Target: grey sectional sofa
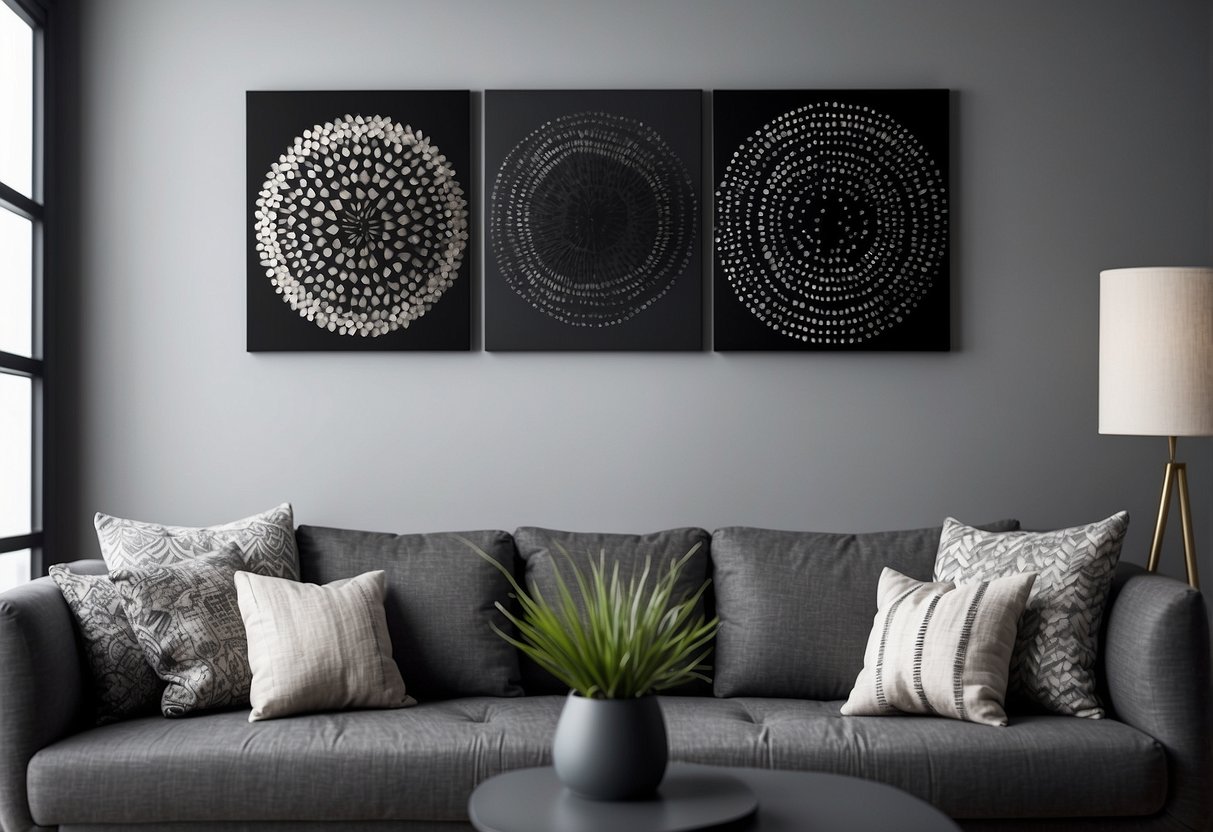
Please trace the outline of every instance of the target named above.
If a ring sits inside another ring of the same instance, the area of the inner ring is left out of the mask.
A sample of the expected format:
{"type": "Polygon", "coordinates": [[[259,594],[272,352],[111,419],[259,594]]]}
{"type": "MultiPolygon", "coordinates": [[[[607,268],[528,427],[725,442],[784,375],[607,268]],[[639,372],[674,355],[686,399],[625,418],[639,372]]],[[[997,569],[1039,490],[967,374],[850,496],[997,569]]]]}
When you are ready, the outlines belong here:
{"type": "MultiPolygon", "coordinates": [[[[467,828],[465,802],[477,782],[506,769],[545,764],[563,699],[542,679],[486,631],[494,600],[507,594],[490,569],[449,535],[397,536],[301,527],[297,535],[303,579],[323,582],[378,567],[389,571],[388,615],[396,657],[419,706],[401,710],[317,714],[250,724],[242,709],[168,721],[157,714],[91,728],[86,671],[68,608],[51,579],[40,579],[0,597],[0,830],[221,830],[397,829],[412,832],[454,832],[467,828]]],[[[1009,728],[997,728],[928,717],[841,717],[839,697],[715,696],[707,689],[662,698],[673,759],[713,764],[830,771],[882,780],[928,800],[972,830],[1206,830],[1213,819],[1213,731],[1211,727],[1209,635],[1203,598],[1182,583],[1121,564],[1108,610],[1101,662],[1111,719],[1097,720],[1014,712],[1009,728]]],[[[793,535],[796,563],[815,575],[807,657],[840,679],[860,667],[880,566],[891,558],[906,573],[929,579],[934,556],[929,529],[894,537],[793,535]]],[[[763,690],[762,680],[738,677],[737,615],[764,615],[762,599],[737,599],[731,573],[741,558],[758,573],[770,552],[738,550],[744,537],[722,529],[693,566],[690,579],[716,574],[723,625],[716,671],[736,687],[763,690]]],[[[519,574],[540,579],[552,556],[540,529],[478,534],[496,557],[516,562],[519,574]]],[[[570,545],[648,547],[681,553],[689,542],[709,540],[700,529],[646,537],[566,536],[570,545]]],[[[814,668],[796,665],[787,672],[829,691],[838,680],[814,678],[814,668]]],[[[103,572],[100,561],[79,561],[74,570],[103,572]]]]}

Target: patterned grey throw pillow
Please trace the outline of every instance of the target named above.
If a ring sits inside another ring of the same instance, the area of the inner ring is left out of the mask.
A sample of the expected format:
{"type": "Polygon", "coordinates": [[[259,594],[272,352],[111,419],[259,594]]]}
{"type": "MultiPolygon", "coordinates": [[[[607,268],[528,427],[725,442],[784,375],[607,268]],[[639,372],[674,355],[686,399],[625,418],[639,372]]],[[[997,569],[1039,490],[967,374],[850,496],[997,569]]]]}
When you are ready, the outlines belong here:
{"type": "Polygon", "coordinates": [[[246,567],[238,545],[233,541],[217,551],[167,565],[117,568],[110,576],[119,593],[137,639],[147,659],[161,679],[168,683],[161,698],[161,710],[165,717],[180,717],[195,711],[248,704],[251,680],[246,634],[238,604],[234,575],[246,567]]]}
{"type": "Polygon", "coordinates": [[[84,643],[94,687],[96,724],[101,725],[154,711],[159,701],[164,684],[148,663],[133,631],[116,588],[106,575],[77,575],[63,565],[53,565],[49,571],[70,609],[84,643]]]}
{"type": "Polygon", "coordinates": [[[292,508],[289,503],[283,503],[273,509],[223,525],[199,528],[170,526],[118,518],[101,513],[95,514],[95,526],[103,557],[111,572],[126,567],[143,568],[152,564],[169,565],[217,550],[230,542],[238,542],[249,571],[268,576],[299,580],[299,569],[292,508]]]}
{"type": "Polygon", "coordinates": [[[1019,696],[1058,714],[1100,719],[1105,714],[1096,695],[1096,663],[1100,625],[1129,519],[1124,511],[1105,520],[1087,525],[1047,532],[984,532],[950,518],[945,522],[934,572],[935,581],[962,582],[986,581],[1010,575],[1033,572],[1038,574],[1021,621],[1011,664],[1009,696],[1019,696]]]}

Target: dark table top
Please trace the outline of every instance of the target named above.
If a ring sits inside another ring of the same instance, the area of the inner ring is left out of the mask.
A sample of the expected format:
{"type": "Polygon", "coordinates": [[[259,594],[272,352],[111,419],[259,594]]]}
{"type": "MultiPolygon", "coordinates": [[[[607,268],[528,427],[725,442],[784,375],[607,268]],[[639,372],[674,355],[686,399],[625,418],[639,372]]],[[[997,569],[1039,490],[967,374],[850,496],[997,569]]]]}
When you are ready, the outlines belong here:
{"type": "Polygon", "coordinates": [[[599,802],[579,798],[564,790],[550,767],[522,769],[501,774],[482,783],[468,801],[472,825],[481,832],[662,832],[695,828],[693,818],[714,807],[726,808],[731,795],[729,782],[745,784],[757,799],[759,809],[748,819],[724,828],[753,832],[959,832],[959,827],[948,817],[924,801],[888,785],[869,780],[827,773],[783,771],[670,763],[657,800],[626,802],[599,802]]]}

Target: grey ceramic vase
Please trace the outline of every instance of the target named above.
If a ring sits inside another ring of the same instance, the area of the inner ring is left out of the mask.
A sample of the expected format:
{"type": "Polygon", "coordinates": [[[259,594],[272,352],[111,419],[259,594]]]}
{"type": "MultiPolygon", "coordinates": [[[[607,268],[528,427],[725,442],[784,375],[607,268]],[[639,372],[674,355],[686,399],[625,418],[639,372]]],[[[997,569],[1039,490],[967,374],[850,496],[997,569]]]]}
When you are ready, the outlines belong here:
{"type": "Polygon", "coordinates": [[[661,783],[668,761],[667,735],[663,716],[655,696],[614,700],[586,698],[570,692],[558,722],[553,742],[552,758],[556,776],[564,786],[579,796],[597,800],[633,800],[651,797],[661,783]]]}

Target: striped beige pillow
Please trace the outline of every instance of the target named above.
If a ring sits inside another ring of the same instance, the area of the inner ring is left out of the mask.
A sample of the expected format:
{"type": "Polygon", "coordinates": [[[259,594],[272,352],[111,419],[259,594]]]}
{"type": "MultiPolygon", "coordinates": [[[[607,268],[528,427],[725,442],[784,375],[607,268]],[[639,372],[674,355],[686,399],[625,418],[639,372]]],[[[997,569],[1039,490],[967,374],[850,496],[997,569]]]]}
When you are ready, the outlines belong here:
{"type": "Polygon", "coordinates": [[[1004,706],[1011,654],[1015,644],[1018,622],[1037,575],[1029,573],[979,583],[963,584],[920,582],[886,567],[879,579],[877,612],[866,650],[864,666],[841,712],[845,715],[880,715],[898,712],[929,714],[997,726],[1008,724],[1004,706]]]}
{"type": "Polygon", "coordinates": [[[248,640],[248,658],[252,673],[250,722],[299,713],[350,708],[392,708],[416,704],[406,693],[405,684],[394,660],[384,612],[385,572],[375,571],[321,586],[240,571],[235,573],[236,592],[248,640]]]}

